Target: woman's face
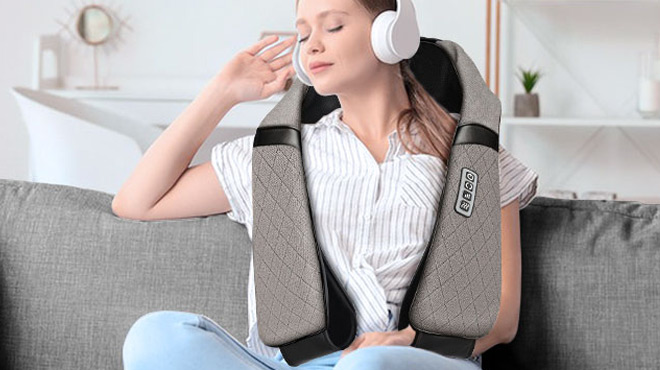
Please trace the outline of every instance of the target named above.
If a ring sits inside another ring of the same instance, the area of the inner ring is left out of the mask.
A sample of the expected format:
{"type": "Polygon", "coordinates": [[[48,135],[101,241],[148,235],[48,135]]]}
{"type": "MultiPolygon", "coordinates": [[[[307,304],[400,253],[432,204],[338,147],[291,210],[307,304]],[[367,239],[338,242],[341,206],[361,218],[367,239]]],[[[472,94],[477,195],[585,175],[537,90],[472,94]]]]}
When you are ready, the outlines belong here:
{"type": "Polygon", "coordinates": [[[337,94],[349,89],[353,86],[365,86],[378,66],[379,62],[372,50],[370,40],[372,20],[370,14],[354,0],[298,0],[296,28],[300,38],[300,58],[303,68],[313,84],[316,92],[324,96],[337,94]],[[310,64],[315,62],[331,63],[332,65],[316,73],[310,69],[310,64]]]}

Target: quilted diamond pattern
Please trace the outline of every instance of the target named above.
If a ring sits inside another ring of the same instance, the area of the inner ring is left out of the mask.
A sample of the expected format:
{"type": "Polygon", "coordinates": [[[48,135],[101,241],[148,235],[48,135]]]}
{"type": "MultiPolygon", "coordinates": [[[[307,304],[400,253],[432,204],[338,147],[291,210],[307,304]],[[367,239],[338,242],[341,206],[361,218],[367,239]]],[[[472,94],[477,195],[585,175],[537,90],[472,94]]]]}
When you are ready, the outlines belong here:
{"type": "MultiPolygon", "coordinates": [[[[411,303],[409,315],[410,323],[416,328],[433,334],[475,338],[484,337],[493,326],[499,310],[501,287],[501,241],[499,194],[498,152],[482,145],[464,144],[452,148],[445,185],[435,229],[429,242],[432,246],[421,270],[422,275],[411,303]],[[469,219],[453,211],[462,167],[468,167],[479,175],[473,212],[469,219]]],[[[268,346],[282,346],[300,338],[318,333],[325,328],[326,316],[318,248],[315,240],[300,150],[287,145],[253,147],[253,209],[254,214],[253,255],[255,267],[256,302],[260,337],[268,346]]],[[[471,59],[458,44],[448,40],[440,40],[436,42],[450,56],[462,82],[464,95],[461,122],[478,122],[498,133],[502,104],[485,83],[471,59]]],[[[287,126],[299,130],[303,107],[301,103],[308,88],[295,78],[291,89],[261,123],[260,127],[287,126]]]]}
{"type": "Polygon", "coordinates": [[[259,323],[259,335],[265,344],[271,346],[280,346],[305,336],[319,332],[325,328],[326,317],[319,257],[315,240],[301,158],[301,152],[296,148],[286,145],[274,145],[253,147],[253,187],[254,213],[253,257],[255,276],[255,289],[256,307],[259,323]]]}
{"type": "Polygon", "coordinates": [[[450,156],[446,182],[442,197],[440,210],[430,244],[433,245],[425,260],[421,278],[411,305],[409,314],[410,322],[414,328],[436,334],[474,338],[485,336],[493,326],[500,307],[501,283],[501,238],[498,152],[485,146],[476,144],[464,144],[453,147],[450,156]],[[479,177],[476,191],[474,208],[471,217],[467,218],[457,213],[454,208],[463,167],[468,167],[477,173],[479,177]]]}

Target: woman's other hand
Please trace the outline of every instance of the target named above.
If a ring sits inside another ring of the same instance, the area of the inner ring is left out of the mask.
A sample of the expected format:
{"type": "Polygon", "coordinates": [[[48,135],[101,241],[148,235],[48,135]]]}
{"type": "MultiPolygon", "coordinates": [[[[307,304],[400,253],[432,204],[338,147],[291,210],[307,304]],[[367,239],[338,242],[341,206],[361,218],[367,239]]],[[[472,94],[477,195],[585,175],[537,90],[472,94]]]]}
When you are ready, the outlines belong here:
{"type": "Polygon", "coordinates": [[[272,47],[260,54],[257,53],[279,39],[274,35],[262,39],[250,47],[243,50],[233,57],[221,71],[220,74],[228,85],[227,87],[237,103],[268,98],[273,94],[283,90],[287,81],[295,72],[292,62],[292,51],[276,58],[277,55],[287,48],[291,47],[298,37],[293,36],[272,47]]]}
{"type": "Polygon", "coordinates": [[[372,346],[398,345],[405,346],[410,346],[414,340],[415,336],[415,332],[409,325],[406,329],[384,332],[370,332],[364,333],[354,340],[347,348],[343,350],[340,358],[342,358],[349,353],[360,348],[372,346]]]}

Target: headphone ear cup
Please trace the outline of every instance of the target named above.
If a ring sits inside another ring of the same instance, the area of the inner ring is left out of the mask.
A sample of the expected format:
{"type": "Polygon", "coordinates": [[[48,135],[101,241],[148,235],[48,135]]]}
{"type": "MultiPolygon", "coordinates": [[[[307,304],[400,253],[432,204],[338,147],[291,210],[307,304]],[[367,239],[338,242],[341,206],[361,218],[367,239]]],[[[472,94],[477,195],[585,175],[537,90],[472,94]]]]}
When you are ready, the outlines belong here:
{"type": "Polygon", "coordinates": [[[300,59],[300,44],[299,37],[294,47],[294,51],[292,57],[292,62],[295,70],[299,79],[305,84],[309,86],[313,86],[311,81],[305,72],[302,66],[302,63],[300,59]]]}
{"type": "Polygon", "coordinates": [[[415,55],[420,45],[420,35],[414,7],[412,0],[397,0],[397,10],[388,10],[383,12],[377,16],[372,25],[371,37],[373,50],[378,59],[385,63],[391,64],[395,64],[405,59],[408,59],[415,55]]]}
{"type": "Polygon", "coordinates": [[[418,24],[416,18],[416,12],[412,0],[397,0],[398,7],[396,20],[392,24],[389,30],[390,36],[389,45],[393,53],[397,55],[401,60],[413,57],[416,53],[420,44],[420,33],[418,24]]]}
{"type": "Polygon", "coordinates": [[[379,60],[385,63],[394,64],[402,60],[394,52],[391,48],[392,26],[396,18],[396,11],[388,10],[378,15],[372,24],[371,37],[371,43],[374,53],[379,60]]]}

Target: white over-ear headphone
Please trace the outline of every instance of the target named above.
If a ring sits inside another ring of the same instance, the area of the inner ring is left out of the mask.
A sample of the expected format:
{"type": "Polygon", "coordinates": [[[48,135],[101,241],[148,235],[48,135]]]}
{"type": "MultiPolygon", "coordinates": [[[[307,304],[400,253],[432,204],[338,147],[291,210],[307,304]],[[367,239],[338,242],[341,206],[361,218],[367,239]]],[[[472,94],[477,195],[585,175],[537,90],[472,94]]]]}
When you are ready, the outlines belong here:
{"type": "MultiPolygon", "coordinates": [[[[373,22],[371,33],[371,43],[374,53],[378,59],[385,63],[391,64],[395,64],[404,59],[408,59],[415,55],[420,45],[420,34],[416,17],[415,9],[411,0],[397,0],[397,11],[389,10],[380,13],[373,22]]],[[[314,86],[305,71],[300,56],[300,34],[298,36],[292,57],[293,65],[299,79],[305,84],[309,86],[314,86]]]]}

